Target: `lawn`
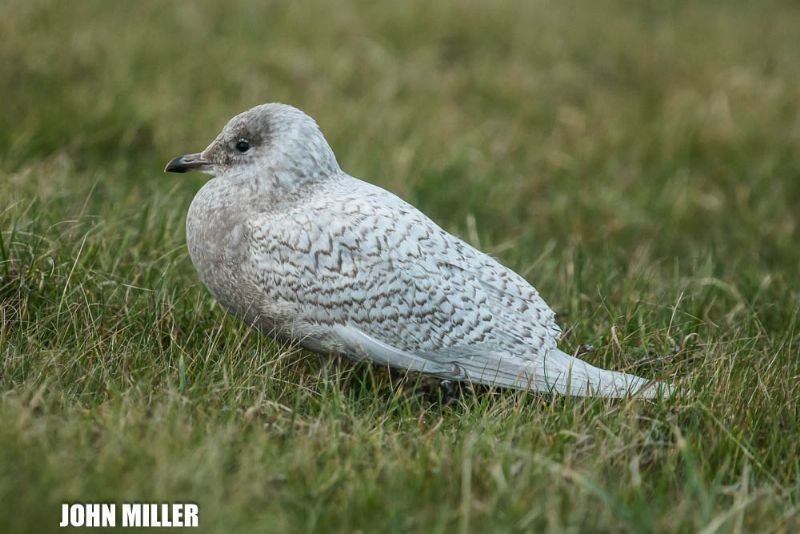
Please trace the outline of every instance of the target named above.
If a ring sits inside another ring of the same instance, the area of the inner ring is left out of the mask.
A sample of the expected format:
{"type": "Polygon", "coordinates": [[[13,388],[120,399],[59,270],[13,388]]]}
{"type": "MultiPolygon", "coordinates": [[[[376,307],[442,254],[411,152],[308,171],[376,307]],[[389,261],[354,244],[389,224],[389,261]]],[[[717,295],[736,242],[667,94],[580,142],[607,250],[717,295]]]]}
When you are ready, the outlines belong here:
{"type": "Polygon", "coordinates": [[[0,533],[57,531],[62,502],[197,502],[203,532],[391,531],[442,532],[791,532],[800,529],[800,8],[788,1],[404,2],[134,2],[6,0],[0,11],[0,533]],[[345,171],[396,192],[450,230],[524,275],[558,313],[566,352],[593,345],[584,358],[598,365],[682,384],[682,393],[664,401],[577,399],[464,387],[447,397],[436,381],[342,361],[329,362],[251,331],[217,307],[195,274],[185,247],[184,216],[204,177],[161,173],[170,157],[203,149],[232,115],[268,100],[291,103],[317,118],[345,171]]]}

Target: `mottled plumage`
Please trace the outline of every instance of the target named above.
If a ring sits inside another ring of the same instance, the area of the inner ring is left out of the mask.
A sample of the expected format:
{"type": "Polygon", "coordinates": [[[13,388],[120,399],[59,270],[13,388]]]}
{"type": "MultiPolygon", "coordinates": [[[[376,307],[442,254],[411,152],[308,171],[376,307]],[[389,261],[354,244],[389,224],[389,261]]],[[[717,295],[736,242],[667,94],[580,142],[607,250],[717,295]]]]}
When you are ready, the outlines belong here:
{"type": "Polygon", "coordinates": [[[383,189],[347,175],[340,168],[333,153],[313,119],[291,106],[267,103],[234,117],[203,153],[178,157],[167,166],[168,171],[200,170],[214,176],[194,197],[187,219],[187,240],[191,258],[204,284],[223,307],[264,332],[295,341],[314,351],[339,354],[445,378],[500,386],[583,395],[623,396],[628,394],[657,395],[657,386],[632,375],[602,370],[563,353],[555,347],[560,332],[551,309],[525,279],[444,230],[411,205],[383,189]]]}

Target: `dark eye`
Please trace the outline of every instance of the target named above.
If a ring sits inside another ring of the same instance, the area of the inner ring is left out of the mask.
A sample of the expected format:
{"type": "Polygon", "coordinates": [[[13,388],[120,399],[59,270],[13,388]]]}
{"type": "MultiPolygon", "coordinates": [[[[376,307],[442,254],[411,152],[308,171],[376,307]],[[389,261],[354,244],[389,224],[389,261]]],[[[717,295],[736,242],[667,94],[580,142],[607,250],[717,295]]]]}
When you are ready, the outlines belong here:
{"type": "Polygon", "coordinates": [[[241,139],[235,144],[235,148],[238,152],[242,153],[247,152],[250,148],[250,144],[247,140],[243,139],[241,139]]]}

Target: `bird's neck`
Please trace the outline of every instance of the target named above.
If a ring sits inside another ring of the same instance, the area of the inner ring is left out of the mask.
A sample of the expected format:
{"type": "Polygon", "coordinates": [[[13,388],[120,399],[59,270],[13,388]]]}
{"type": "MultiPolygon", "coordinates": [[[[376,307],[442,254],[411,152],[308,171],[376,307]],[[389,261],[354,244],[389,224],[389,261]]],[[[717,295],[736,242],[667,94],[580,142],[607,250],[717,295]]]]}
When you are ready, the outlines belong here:
{"type": "Polygon", "coordinates": [[[214,189],[227,191],[221,198],[228,203],[237,206],[248,207],[268,211],[280,211],[290,207],[314,194],[317,190],[325,188],[328,184],[341,179],[342,173],[338,169],[334,172],[311,166],[313,173],[299,173],[296,169],[278,165],[272,166],[266,165],[253,172],[246,171],[234,174],[220,176],[214,179],[215,185],[214,189]]]}

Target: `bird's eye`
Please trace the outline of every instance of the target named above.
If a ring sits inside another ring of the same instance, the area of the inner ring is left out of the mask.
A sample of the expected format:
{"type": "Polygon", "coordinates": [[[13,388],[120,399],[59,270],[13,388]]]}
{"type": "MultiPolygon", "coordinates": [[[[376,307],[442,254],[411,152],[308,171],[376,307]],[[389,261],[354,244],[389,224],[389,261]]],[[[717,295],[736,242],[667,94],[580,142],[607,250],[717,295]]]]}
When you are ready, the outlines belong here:
{"type": "Polygon", "coordinates": [[[235,144],[235,148],[238,152],[243,153],[247,152],[250,148],[250,144],[247,140],[243,139],[241,139],[235,144]]]}

